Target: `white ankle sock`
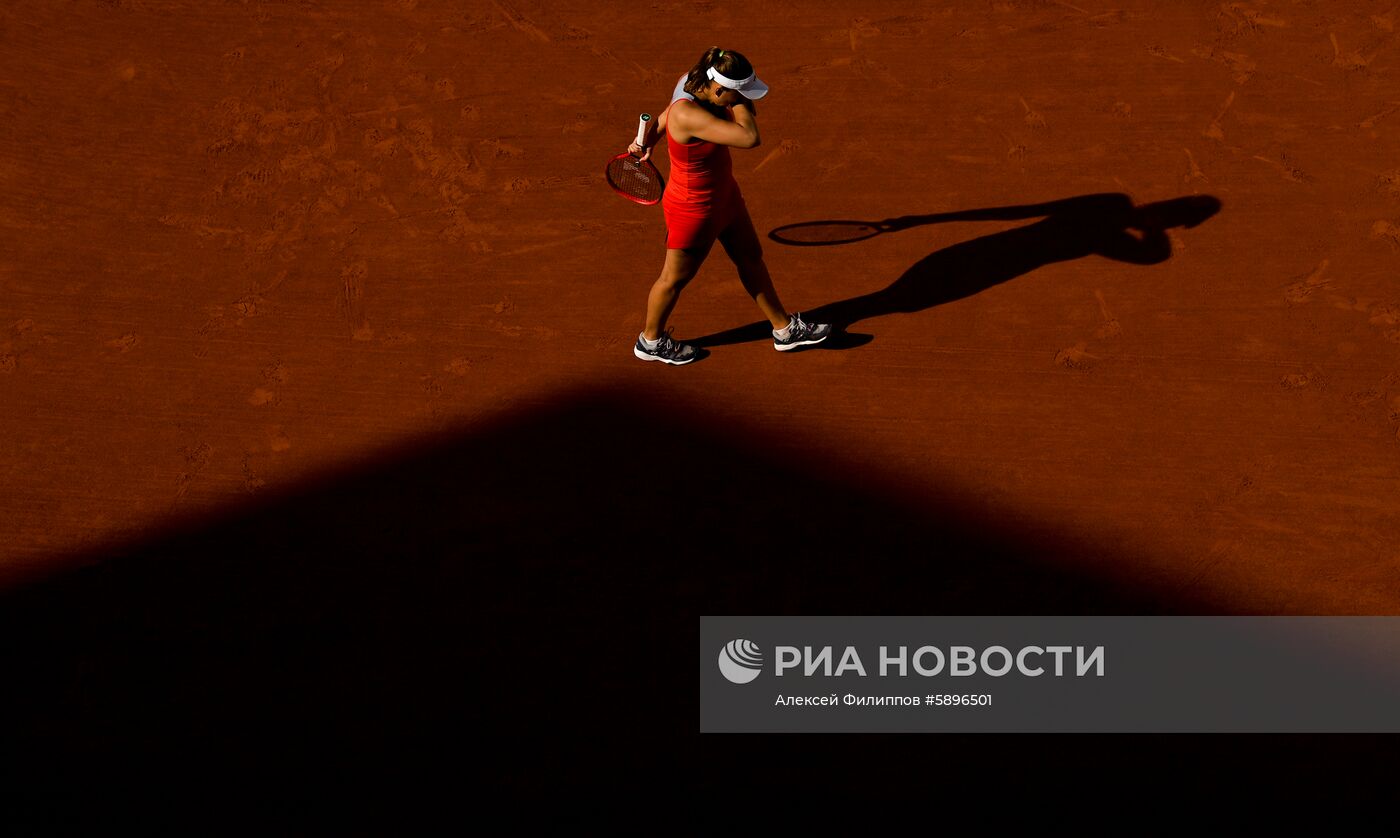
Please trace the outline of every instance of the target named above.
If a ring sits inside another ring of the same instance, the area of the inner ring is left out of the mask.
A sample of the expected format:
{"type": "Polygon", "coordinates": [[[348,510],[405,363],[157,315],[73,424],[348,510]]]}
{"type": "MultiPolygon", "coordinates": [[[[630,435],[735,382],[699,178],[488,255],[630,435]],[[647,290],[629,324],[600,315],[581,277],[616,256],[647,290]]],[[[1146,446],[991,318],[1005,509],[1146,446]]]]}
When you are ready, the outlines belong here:
{"type": "Polygon", "coordinates": [[[790,334],[790,330],[794,320],[790,317],[788,325],[781,329],[777,329],[773,330],[774,336],[785,340],[790,334]]]}
{"type": "Polygon", "coordinates": [[[653,340],[649,340],[645,338],[644,334],[639,334],[639,338],[641,342],[646,349],[656,349],[661,339],[653,340]]]}

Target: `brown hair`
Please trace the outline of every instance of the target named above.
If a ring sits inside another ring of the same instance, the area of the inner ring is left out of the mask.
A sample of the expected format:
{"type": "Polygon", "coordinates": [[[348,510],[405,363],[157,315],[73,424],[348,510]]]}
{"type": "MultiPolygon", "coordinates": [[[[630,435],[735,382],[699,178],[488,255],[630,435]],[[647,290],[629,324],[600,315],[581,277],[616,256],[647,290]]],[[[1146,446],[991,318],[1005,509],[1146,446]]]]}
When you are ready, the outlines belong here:
{"type": "Polygon", "coordinates": [[[698,96],[700,90],[711,82],[706,72],[712,67],[720,74],[732,79],[746,79],[755,72],[748,59],[740,53],[711,46],[689,71],[683,89],[694,96],[698,96]]]}

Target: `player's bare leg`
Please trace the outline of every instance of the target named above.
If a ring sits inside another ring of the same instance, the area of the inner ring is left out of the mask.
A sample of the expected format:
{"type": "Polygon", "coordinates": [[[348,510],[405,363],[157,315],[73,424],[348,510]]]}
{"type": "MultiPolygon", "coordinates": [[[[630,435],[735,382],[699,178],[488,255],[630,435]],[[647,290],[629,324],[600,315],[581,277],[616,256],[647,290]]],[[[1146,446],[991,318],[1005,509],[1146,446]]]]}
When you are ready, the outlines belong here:
{"type": "Polygon", "coordinates": [[[684,287],[694,278],[708,253],[708,249],[701,251],[690,251],[668,248],[661,274],[652,287],[648,297],[647,316],[643,337],[652,342],[659,339],[684,287]]]}
{"type": "Polygon", "coordinates": [[[785,328],[790,319],[777,294],[762,255],[762,248],[752,221],[745,209],[718,238],[738,270],[742,284],[775,330],[785,328]]]}
{"type": "Polygon", "coordinates": [[[745,210],[719,238],[738,270],[742,283],[772,327],[775,349],[785,351],[822,342],[833,332],[829,324],[806,323],[799,314],[789,314],[779,298],[762,255],[762,248],[749,214],[745,210]]]}
{"type": "Polygon", "coordinates": [[[784,328],[788,325],[790,318],[773,286],[770,274],[762,257],[745,257],[735,261],[742,284],[775,330],[784,328]]]}

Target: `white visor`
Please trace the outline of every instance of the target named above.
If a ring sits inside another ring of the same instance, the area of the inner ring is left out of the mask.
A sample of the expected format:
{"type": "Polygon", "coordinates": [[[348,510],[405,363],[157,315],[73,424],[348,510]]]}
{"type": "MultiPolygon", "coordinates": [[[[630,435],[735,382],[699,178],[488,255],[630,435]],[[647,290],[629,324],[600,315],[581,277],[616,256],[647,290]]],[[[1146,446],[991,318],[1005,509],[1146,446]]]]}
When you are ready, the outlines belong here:
{"type": "Polygon", "coordinates": [[[708,77],[724,87],[735,90],[751,100],[761,99],[768,93],[769,87],[757,78],[756,74],[751,75],[746,79],[738,80],[729,78],[721,74],[712,67],[707,70],[708,77]]]}

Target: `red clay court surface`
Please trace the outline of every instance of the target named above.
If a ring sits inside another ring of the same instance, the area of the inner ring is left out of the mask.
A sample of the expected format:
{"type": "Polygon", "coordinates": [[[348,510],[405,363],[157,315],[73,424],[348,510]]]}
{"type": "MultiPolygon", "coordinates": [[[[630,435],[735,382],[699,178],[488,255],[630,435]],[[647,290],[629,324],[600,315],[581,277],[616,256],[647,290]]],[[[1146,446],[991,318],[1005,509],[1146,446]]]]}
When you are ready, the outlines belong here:
{"type": "MultiPolygon", "coordinates": [[[[185,655],[232,642],[292,644],[280,671],[314,692],[353,683],[351,654],[297,674],[302,652],[355,647],[402,676],[450,688],[392,651],[465,655],[461,633],[500,639],[500,624],[568,613],[588,638],[616,628],[655,650],[686,650],[699,613],[1063,613],[1400,614],[1400,289],[1400,10],[1388,2],[1113,3],[650,3],[634,9],[645,39],[600,4],[569,2],[174,2],[6,3],[0,19],[0,569],[18,625],[80,625],[54,647],[112,683],[167,654],[117,630],[135,615],[168,636],[201,626],[185,655]],[[763,146],[734,154],[736,174],[760,232],[813,221],[907,219],[902,228],[841,246],[799,247],[763,240],[776,285],[789,308],[840,319],[850,333],[836,348],[778,354],[718,248],[675,311],[676,337],[705,340],[710,357],[683,369],[641,363],[630,354],[663,253],[661,212],[613,196],[601,169],[634,135],[638,112],[660,112],[677,77],[711,43],[744,51],[773,90],[760,106],[763,146]],[[116,629],[104,653],[83,645],[116,629]]],[[[692,701],[692,658],[654,684],[692,701]]],[[[55,685],[34,706],[65,695],[95,729],[101,714],[55,685]]],[[[230,687],[211,663],[188,683],[230,687]]],[[[127,692],[129,713],[160,716],[127,692]]]]}

